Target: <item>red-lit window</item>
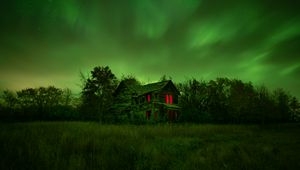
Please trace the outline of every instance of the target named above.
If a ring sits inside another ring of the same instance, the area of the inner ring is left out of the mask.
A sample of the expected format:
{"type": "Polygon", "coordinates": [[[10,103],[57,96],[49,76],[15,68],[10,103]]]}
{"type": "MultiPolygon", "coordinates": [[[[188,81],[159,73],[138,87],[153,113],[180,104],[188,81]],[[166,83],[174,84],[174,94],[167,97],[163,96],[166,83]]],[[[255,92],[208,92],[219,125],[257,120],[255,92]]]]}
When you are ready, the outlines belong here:
{"type": "Polygon", "coordinates": [[[169,99],[168,95],[165,96],[166,104],[169,104],[169,99]]]}
{"type": "Polygon", "coordinates": [[[173,103],[173,99],[172,95],[169,95],[169,101],[171,105],[173,103]]]}
{"type": "Polygon", "coordinates": [[[150,104],[151,96],[150,95],[147,95],[147,100],[150,104]]]}

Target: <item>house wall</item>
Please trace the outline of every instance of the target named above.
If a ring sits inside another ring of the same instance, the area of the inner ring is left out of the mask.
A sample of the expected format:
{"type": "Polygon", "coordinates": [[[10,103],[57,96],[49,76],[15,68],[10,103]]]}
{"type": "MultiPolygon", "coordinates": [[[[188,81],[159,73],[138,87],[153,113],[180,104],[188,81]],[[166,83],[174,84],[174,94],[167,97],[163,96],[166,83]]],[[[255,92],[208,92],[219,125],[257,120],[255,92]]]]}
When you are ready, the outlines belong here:
{"type": "MultiPolygon", "coordinates": [[[[135,110],[137,111],[141,111],[145,112],[145,116],[149,119],[149,115],[156,120],[163,120],[167,119],[169,120],[175,118],[173,114],[174,111],[170,111],[163,105],[159,103],[166,103],[166,95],[172,95],[173,102],[172,103],[176,105],[177,103],[178,105],[178,93],[176,87],[172,86],[174,85],[170,83],[169,84],[159,91],[158,91],[147,93],[143,95],[137,96],[137,94],[135,94],[128,88],[124,84],[120,86],[117,92],[116,102],[119,103],[127,103],[127,102],[131,103],[131,107],[130,108],[135,110]],[[149,103],[146,96],[150,95],[150,101],[149,103]]],[[[128,108],[121,108],[125,110],[128,108]]]]}
{"type": "Polygon", "coordinates": [[[172,86],[168,85],[170,86],[167,86],[160,92],[159,99],[160,102],[164,102],[165,104],[166,98],[165,100],[166,95],[172,95],[173,99],[173,104],[178,104],[178,95],[174,89],[173,90],[172,86]]]}

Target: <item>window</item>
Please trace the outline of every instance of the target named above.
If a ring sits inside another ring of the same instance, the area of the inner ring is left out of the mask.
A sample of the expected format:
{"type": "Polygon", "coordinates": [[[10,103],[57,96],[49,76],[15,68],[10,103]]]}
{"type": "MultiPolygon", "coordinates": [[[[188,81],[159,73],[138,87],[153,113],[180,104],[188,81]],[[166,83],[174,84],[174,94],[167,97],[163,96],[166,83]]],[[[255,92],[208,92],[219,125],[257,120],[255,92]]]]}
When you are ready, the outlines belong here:
{"type": "Polygon", "coordinates": [[[151,116],[151,111],[146,111],[146,119],[149,120],[151,116]]]}
{"type": "Polygon", "coordinates": [[[173,96],[171,95],[166,94],[165,96],[166,104],[173,104],[173,96]]]}
{"type": "Polygon", "coordinates": [[[169,96],[167,95],[165,96],[166,104],[169,104],[169,96]]]}
{"type": "Polygon", "coordinates": [[[147,98],[148,103],[150,103],[151,99],[150,93],[149,95],[148,93],[147,98]]]}

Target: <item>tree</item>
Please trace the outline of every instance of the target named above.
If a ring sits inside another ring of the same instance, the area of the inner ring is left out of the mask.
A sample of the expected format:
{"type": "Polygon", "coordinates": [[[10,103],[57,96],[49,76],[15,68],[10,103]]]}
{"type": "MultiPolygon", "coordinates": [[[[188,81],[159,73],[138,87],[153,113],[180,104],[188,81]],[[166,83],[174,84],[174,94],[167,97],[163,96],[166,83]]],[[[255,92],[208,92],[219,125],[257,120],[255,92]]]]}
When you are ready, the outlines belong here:
{"type": "Polygon", "coordinates": [[[274,114],[272,114],[275,109],[274,107],[275,107],[274,101],[272,99],[269,91],[266,86],[262,85],[262,86],[257,87],[256,92],[256,97],[255,95],[256,101],[255,99],[256,115],[257,121],[263,124],[274,121],[274,114]]]}
{"type": "Polygon", "coordinates": [[[222,123],[228,122],[228,99],[230,92],[230,80],[226,78],[217,78],[216,81],[211,80],[208,84],[208,111],[212,116],[214,120],[214,121],[222,123]]]}
{"type": "Polygon", "coordinates": [[[3,117],[3,114],[6,114],[4,113],[5,111],[4,101],[1,95],[0,100],[0,117],[3,117]]]}
{"type": "Polygon", "coordinates": [[[15,116],[15,114],[17,111],[17,107],[18,101],[16,95],[13,91],[8,90],[4,90],[2,96],[1,94],[0,105],[0,119],[4,120],[6,119],[10,119],[15,116]]]}
{"type": "Polygon", "coordinates": [[[23,114],[27,113],[31,115],[26,115],[30,117],[35,117],[39,114],[41,114],[42,113],[38,113],[38,108],[37,110],[38,104],[36,100],[37,96],[37,89],[31,88],[27,88],[16,92],[17,94],[18,102],[20,106],[23,113],[23,114]]]}
{"type": "Polygon", "coordinates": [[[87,79],[83,89],[82,90],[82,108],[85,115],[84,116],[89,119],[100,119],[101,122],[105,117],[105,113],[106,115],[110,109],[112,105],[113,99],[113,93],[117,85],[117,81],[116,77],[112,72],[108,66],[104,67],[99,66],[94,68],[91,72],[91,77],[87,79]]]}
{"type": "Polygon", "coordinates": [[[276,112],[274,112],[274,118],[275,118],[277,122],[287,122],[290,118],[289,101],[289,97],[287,93],[281,88],[274,90],[273,95],[276,106],[276,112]]]}
{"type": "Polygon", "coordinates": [[[172,80],[172,77],[170,76],[168,76],[164,74],[165,75],[161,76],[162,77],[158,80],[161,81],[172,80]]]}
{"type": "Polygon", "coordinates": [[[255,91],[251,83],[252,82],[246,83],[242,82],[241,80],[234,79],[230,81],[230,93],[228,99],[229,104],[229,108],[228,115],[231,122],[233,121],[237,123],[240,123],[253,121],[253,111],[254,97],[255,91]]]}
{"type": "Polygon", "coordinates": [[[128,85],[141,85],[141,82],[138,80],[137,79],[134,75],[129,75],[125,76],[123,75],[121,79],[121,81],[123,81],[128,85]]]}
{"type": "Polygon", "coordinates": [[[192,79],[178,85],[179,91],[182,93],[180,97],[179,103],[181,107],[182,111],[182,113],[180,117],[181,121],[192,122],[198,123],[201,122],[207,122],[211,121],[211,116],[208,112],[207,104],[208,100],[208,87],[206,82],[202,81],[197,81],[196,79],[192,79]]]}
{"type": "Polygon", "coordinates": [[[55,87],[54,86],[50,86],[46,88],[45,87],[41,87],[37,89],[36,99],[37,105],[39,112],[43,118],[49,118],[54,119],[52,118],[63,116],[61,115],[60,115],[59,107],[63,105],[63,90],[55,87]]]}
{"type": "Polygon", "coordinates": [[[297,98],[296,97],[292,97],[290,101],[289,108],[290,106],[291,113],[291,117],[292,121],[300,121],[300,104],[297,98]]]}
{"type": "Polygon", "coordinates": [[[62,117],[61,110],[64,110],[62,109],[58,109],[65,104],[64,97],[64,92],[62,89],[54,87],[55,86],[48,86],[50,87],[29,88],[18,91],[17,92],[17,98],[20,105],[23,113],[26,113],[27,118],[28,117],[34,117],[40,119],[47,119],[51,118],[52,119],[55,117],[62,117]]]}
{"type": "Polygon", "coordinates": [[[16,94],[12,91],[8,90],[4,90],[3,93],[3,95],[2,96],[5,103],[6,107],[11,109],[15,108],[15,107],[17,103],[17,99],[16,94]]]}

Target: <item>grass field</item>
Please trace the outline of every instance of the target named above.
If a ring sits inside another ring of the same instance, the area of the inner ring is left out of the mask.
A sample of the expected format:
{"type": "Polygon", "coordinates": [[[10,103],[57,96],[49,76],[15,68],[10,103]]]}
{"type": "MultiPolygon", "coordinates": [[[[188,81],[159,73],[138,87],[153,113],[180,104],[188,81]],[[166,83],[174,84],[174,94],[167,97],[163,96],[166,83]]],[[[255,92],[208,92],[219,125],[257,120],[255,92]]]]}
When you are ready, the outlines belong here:
{"type": "Polygon", "coordinates": [[[65,169],[175,169],[186,169],[190,170],[195,169],[300,169],[300,125],[295,124],[273,125],[268,126],[246,125],[148,125],[141,126],[127,125],[101,125],[96,123],[80,122],[37,122],[31,123],[0,124],[0,169],[65,169]]]}

